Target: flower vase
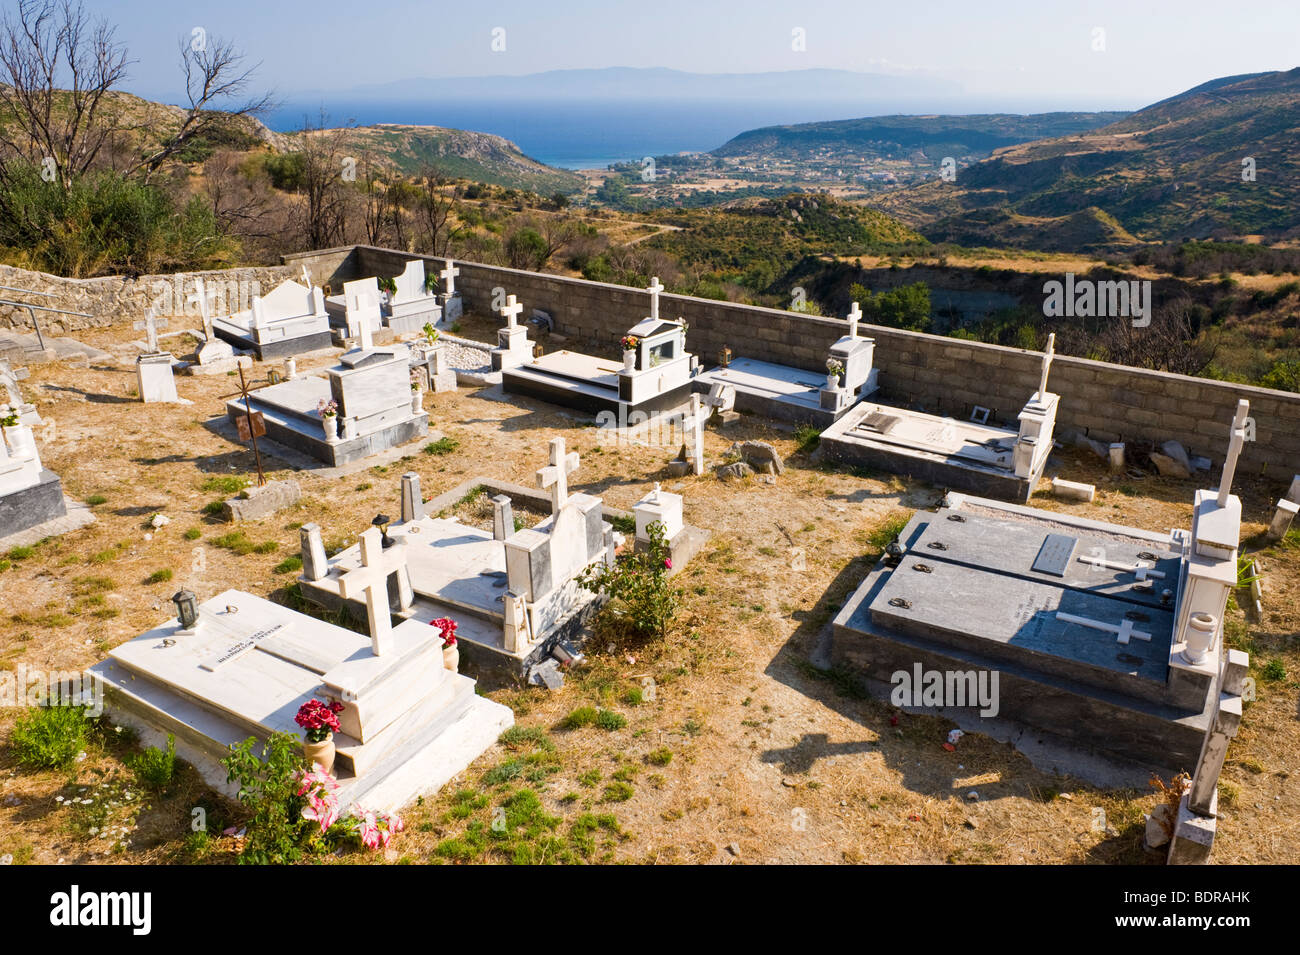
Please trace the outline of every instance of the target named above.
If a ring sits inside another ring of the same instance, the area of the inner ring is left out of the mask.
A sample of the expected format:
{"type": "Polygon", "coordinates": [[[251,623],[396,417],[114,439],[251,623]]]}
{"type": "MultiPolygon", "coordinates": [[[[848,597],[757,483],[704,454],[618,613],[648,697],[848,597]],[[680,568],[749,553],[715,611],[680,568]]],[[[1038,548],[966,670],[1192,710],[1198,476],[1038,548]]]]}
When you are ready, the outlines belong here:
{"type": "Polygon", "coordinates": [[[635,370],[636,354],[635,350],[623,351],[624,372],[631,372],[635,370]]]}
{"type": "Polygon", "coordinates": [[[459,650],[457,645],[445,646],[442,649],[444,668],[454,673],[458,672],[459,658],[459,650]]]}
{"type": "Polygon", "coordinates": [[[836,391],[839,387],[839,376],[835,373],[828,373],[826,380],[826,390],[831,391],[836,391]]]}
{"type": "Polygon", "coordinates": [[[337,441],[339,436],[338,431],[338,419],[337,415],[324,415],[322,419],[326,440],[331,443],[337,441]]]}
{"type": "Polygon", "coordinates": [[[318,742],[304,741],[303,746],[304,757],[309,766],[318,763],[322,766],[325,773],[332,774],[336,753],[336,749],[332,733],[328,733],[324,740],[318,742]]]}
{"type": "Polygon", "coordinates": [[[412,414],[417,415],[423,413],[423,392],[420,390],[414,390],[412,393],[412,399],[411,406],[412,414]]]}

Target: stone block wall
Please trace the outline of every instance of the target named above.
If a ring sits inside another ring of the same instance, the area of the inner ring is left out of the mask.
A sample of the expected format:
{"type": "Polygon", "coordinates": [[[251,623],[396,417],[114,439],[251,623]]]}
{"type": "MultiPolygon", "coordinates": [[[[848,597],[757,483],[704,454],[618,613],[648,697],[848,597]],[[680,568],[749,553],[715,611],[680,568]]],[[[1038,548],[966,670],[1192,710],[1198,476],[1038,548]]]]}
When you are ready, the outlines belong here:
{"type": "MultiPolygon", "coordinates": [[[[37,316],[43,332],[53,335],[69,334],[79,330],[132,322],[142,319],[150,306],[156,304],[160,316],[199,315],[197,307],[184,302],[194,291],[194,278],[202,277],[208,289],[216,292],[214,300],[215,315],[222,310],[237,311],[251,307],[251,295],[267,293],[283,281],[298,274],[298,266],[253,267],[131,277],[111,276],[82,279],[68,279],[41,272],[0,265],[0,284],[45,293],[49,296],[25,296],[21,293],[0,292],[0,298],[31,302],[69,311],[85,313],[87,317],[37,311],[37,316]]],[[[0,305],[0,328],[31,333],[32,325],[28,310],[0,305]]]]}
{"type": "MultiPolygon", "coordinates": [[[[1052,367],[1050,389],[1062,396],[1057,433],[1076,428],[1099,440],[1152,441],[1178,440],[1194,453],[1221,462],[1238,397],[1249,399],[1257,433],[1242,452],[1243,472],[1265,469],[1284,482],[1300,471],[1300,395],[1057,355],[1052,367]]],[[[1041,353],[863,324],[860,333],[876,338],[875,362],[885,397],[964,420],[976,404],[991,408],[995,419],[1010,424],[1038,384],[1041,353]]],[[[488,315],[497,289],[516,295],[527,313],[536,306],[555,319],[555,331],[583,349],[617,359],[619,336],[648,313],[648,293],[620,286],[458,260],[457,285],[469,309],[488,315]]],[[[688,321],[687,347],[708,367],[714,366],[724,345],[735,355],[790,365],[823,375],[829,345],[847,330],[845,320],[663,293],[660,313],[688,321]]],[[[395,250],[358,246],[285,257],[295,273],[305,261],[318,281],[343,281],[370,275],[397,275],[411,255],[395,250]]],[[[443,260],[421,255],[434,273],[445,265],[443,260]]]]}

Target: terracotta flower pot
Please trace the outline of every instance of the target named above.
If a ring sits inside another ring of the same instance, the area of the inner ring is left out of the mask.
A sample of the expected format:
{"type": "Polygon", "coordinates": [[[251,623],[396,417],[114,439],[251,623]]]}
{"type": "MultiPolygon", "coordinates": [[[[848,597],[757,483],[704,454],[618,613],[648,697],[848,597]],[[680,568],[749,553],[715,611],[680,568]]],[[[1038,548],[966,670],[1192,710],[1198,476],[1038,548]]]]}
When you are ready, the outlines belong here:
{"type": "Polygon", "coordinates": [[[332,774],[336,753],[336,749],[332,733],[329,733],[325,739],[319,742],[304,741],[303,746],[304,757],[309,765],[319,763],[326,773],[332,774]]]}
{"type": "Polygon", "coordinates": [[[459,656],[459,650],[457,645],[443,647],[442,652],[443,656],[444,668],[452,672],[458,672],[459,656]]]}

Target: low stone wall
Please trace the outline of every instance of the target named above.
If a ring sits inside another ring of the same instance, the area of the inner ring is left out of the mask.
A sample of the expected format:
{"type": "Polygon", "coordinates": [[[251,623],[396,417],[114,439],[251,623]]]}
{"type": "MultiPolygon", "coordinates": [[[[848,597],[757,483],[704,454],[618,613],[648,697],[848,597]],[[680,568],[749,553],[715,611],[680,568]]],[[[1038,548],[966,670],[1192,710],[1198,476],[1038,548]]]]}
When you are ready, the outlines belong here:
{"type": "MultiPolygon", "coordinates": [[[[45,273],[0,265],[0,285],[28,289],[49,295],[32,295],[0,290],[0,298],[34,303],[87,314],[83,317],[37,311],[42,331],[56,335],[140,320],[152,304],[160,316],[199,315],[198,307],[185,302],[195,292],[194,278],[202,277],[209,292],[213,294],[213,314],[250,308],[252,295],[267,293],[287,278],[294,277],[298,270],[286,266],[235,268],[136,277],[110,276],[85,279],[67,279],[45,273]]],[[[31,332],[32,326],[28,310],[0,305],[0,328],[31,332]]]]}
{"type": "MultiPolygon", "coordinates": [[[[1052,367],[1051,389],[1062,396],[1057,433],[1076,428],[1101,441],[1179,441],[1193,452],[1221,462],[1238,398],[1249,399],[1256,437],[1242,451],[1243,468],[1268,471],[1283,482],[1300,470],[1300,395],[1058,355],[1052,367]]],[[[973,404],[992,408],[994,418],[1011,423],[1038,383],[1041,354],[1001,346],[867,325],[864,332],[876,339],[875,362],[885,397],[918,405],[930,411],[965,420],[973,404]]],[[[648,313],[648,295],[643,291],[609,284],[460,261],[456,284],[469,308],[487,315],[499,291],[516,295],[527,311],[539,307],[555,319],[555,331],[587,350],[617,358],[619,337],[648,313]]],[[[846,321],[665,293],[660,300],[661,313],[688,321],[687,347],[711,368],[725,345],[737,356],[776,362],[823,374],[829,345],[845,332],[846,321]]],[[[337,290],[345,280],[372,275],[397,275],[410,258],[421,257],[433,273],[444,267],[444,260],[365,245],[285,257],[294,272],[307,263],[316,282],[329,282],[337,290]]]]}

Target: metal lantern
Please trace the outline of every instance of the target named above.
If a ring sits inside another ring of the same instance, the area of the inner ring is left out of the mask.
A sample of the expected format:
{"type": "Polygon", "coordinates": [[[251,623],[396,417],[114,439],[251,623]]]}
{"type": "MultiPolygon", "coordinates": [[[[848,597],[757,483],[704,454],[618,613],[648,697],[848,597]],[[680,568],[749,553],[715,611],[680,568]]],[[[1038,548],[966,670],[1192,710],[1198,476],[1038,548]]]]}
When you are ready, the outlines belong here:
{"type": "Polygon", "coordinates": [[[381,513],[375,516],[372,521],[372,526],[380,528],[382,536],[382,547],[387,548],[392,545],[393,541],[388,537],[388,528],[393,518],[381,513]]]}
{"type": "Polygon", "coordinates": [[[171,598],[176,608],[179,621],[183,630],[193,630],[198,622],[198,609],[196,595],[188,590],[182,589],[171,598]]]}

